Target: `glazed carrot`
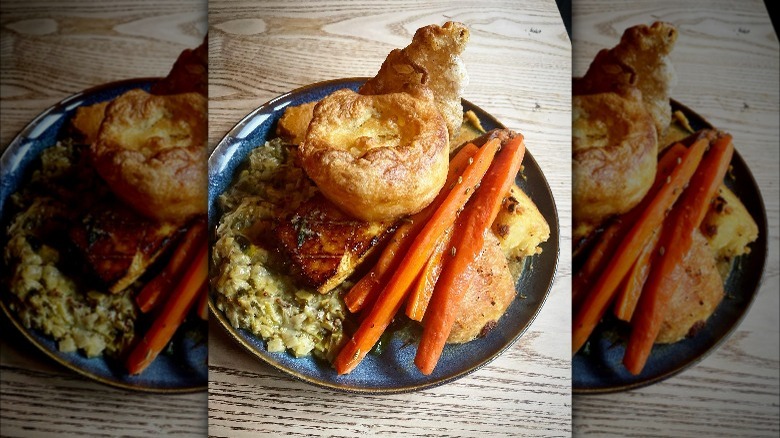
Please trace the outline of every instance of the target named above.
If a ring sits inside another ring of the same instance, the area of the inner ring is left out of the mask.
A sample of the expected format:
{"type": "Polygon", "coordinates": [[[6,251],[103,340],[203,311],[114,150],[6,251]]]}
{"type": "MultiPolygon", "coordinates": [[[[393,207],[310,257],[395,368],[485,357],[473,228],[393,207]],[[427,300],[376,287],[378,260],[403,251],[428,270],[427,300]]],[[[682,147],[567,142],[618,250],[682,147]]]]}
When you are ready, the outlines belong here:
{"type": "Polygon", "coordinates": [[[182,275],[183,267],[191,257],[197,245],[205,239],[205,220],[198,220],[192,224],[183,237],[181,242],[176,249],[170,260],[161,273],[146,284],[136,297],[136,302],[142,312],[146,313],[153,309],[170,290],[182,275]]]}
{"type": "Polygon", "coordinates": [[[443,267],[443,256],[450,243],[452,230],[448,230],[437,243],[433,253],[426,263],[412,288],[407,301],[406,314],[409,318],[418,322],[422,320],[431,297],[436,283],[443,267]]]}
{"type": "Polygon", "coordinates": [[[208,301],[208,284],[206,281],[201,288],[200,292],[198,293],[197,314],[202,320],[207,321],[209,312],[208,301]]]}
{"type": "Polygon", "coordinates": [[[434,209],[432,206],[440,204],[449,191],[448,188],[453,186],[479,148],[470,143],[461,148],[459,152],[451,159],[447,179],[441,191],[430,205],[401,224],[388,243],[375,266],[350,289],[344,297],[345,303],[350,312],[355,313],[375,301],[383,285],[387,283],[392,273],[398,266],[411,245],[414,239],[433,213],[434,209]]]}
{"type": "Polygon", "coordinates": [[[159,316],[155,319],[150,328],[132,350],[125,363],[130,374],[139,374],[151,363],[170,340],[195,302],[207,276],[207,243],[203,241],[199,244],[194,258],[187,268],[180,281],[167,300],[159,316]]]}
{"type": "Polygon", "coordinates": [[[440,357],[455,320],[472,275],[471,270],[477,256],[484,246],[484,237],[492,225],[504,200],[520,169],[525,147],[522,135],[513,138],[503,146],[481,183],[474,197],[465,207],[458,220],[449,246],[452,252],[448,255],[436,285],[425,315],[423,332],[415,358],[415,364],[422,373],[428,375],[432,373],[440,357]]]}
{"type": "Polygon", "coordinates": [[[589,289],[597,279],[609,261],[609,257],[614,254],[618,246],[633,225],[677,165],[687,149],[684,145],[677,143],[665,151],[659,160],[653,184],[641,202],[630,211],[614,219],[608,227],[604,230],[592,249],[583,265],[574,276],[572,287],[573,296],[572,300],[573,310],[578,310],[589,289]]]}
{"type": "Polygon", "coordinates": [[[666,280],[691,247],[694,231],[699,228],[719,187],[722,183],[733,154],[733,147],[730,135],[723,135],[715,141],[701,163],[687,188],[665,222],[659,244],[659,249],[638,304],[635,316],[632,320],[632,328],[623,363],[632,374],[638,374],[642,371],[660,329],[668,302],[675,288],[674,284],[666,280]]]}
{"type": "Polygon", "coordinates": [[[381,290],[381,285],[386,283],[391,274],[395,270],[411,244],[415,235],[419,232],[425,222],[421,220],[417,221],[410,219],[399,226],[381,254],[379,259],[372,269],[357,282],[344,296],[345,303],[350,312],[356,313],[373,303],[381,290]]]}
{"type": "Polygon", "coordinates": [[[620,241],[620,237],[624,234],[625,223],[622,218],[615,218],[600,235],[589,252],[585,261],[580,269],[574,274],[572,282],[572,309],[578,309],[588,290],[608,260],[607,256],[613,253],[615,248],[620,241]]]}
{"type": "Polygon", "coordinates": [[[629,271],[619,289],[615,302],[614,313],[618,319],[628,322],[630,322],[650,270],[651,259],[660,238],[660,231],[655,229],[650,239],[640,253],[637,259],[629,271]]]}
{"type": "Polygon", "coordinates": [[[334,366],[339,374],[345,374],[355,368],[375,344],[401,307],[411,285],[430,256],[436,243],[440,237],[454,222],[459,211],[466,203],[473,193],[475,187],[480,183],[499,147],[500,141],[494,138],[481,147],[454,186],[438,206],[434,206],[435,211],[417,236],[394,272],[369,313],[350,340],[342,348],[334,362],[334,366]]]}
{"type": "Polygon", "coordinates": [[[688,149],[678,165],[673,171],[633,224],[593,286],[586,296],[580,309],[576,312],[573,322],[572,353],[576,353],[584,344],[604,314],[614,297],[618,286],[623,280],[654,230],[661,226],[667,212],[675,202],[697,168],[709,142],[704,138],[698,140],[688,149]]]}
{"type": "Polygon", "coordinates": [[[687,149],[684,145],[677,143],[665,151],[658,163],[654,182],[641,202],[631,210],[623,215],[614,219],[610,225],[604,230],[587,257],[583,265],[574,276],[572,286],[572,304],[575,311],[579,309],[588,290],[598,278],[625,235],[647,207],[677,165],[687,149]]]}

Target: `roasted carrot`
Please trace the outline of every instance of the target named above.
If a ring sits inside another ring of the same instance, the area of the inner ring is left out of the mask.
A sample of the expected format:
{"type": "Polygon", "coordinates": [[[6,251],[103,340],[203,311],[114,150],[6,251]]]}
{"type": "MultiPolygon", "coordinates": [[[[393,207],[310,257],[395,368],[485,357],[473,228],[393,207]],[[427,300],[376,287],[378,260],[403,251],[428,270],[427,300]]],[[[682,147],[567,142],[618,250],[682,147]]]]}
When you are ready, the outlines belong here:
{"type": "Polygon", "coordinates": [[[614,313],[617,318],[626,322],[630,322],[647,278],[649,274],[651,260],[660,238],[660,231],[655,230],[650,239],[642,250],[620,286],[618,292],[615,302],[614,313]]]}
{"type": "Polygon", "coordinates": [[[639,217],[675,168],[687,149],[684,145],[677,143],[665,151],[659,160],[653,184],[639,204],[623,215],[614,219],[601,234],[589,253],[583,265],[574,275],[572,285],[572,308],[577,312],[588,291],[596,281],[630,228],[639,217]]]}
{"type": "Polygon", "coordinates": [[[192,256],[198,244],[205,240],[205,231],[206,227],[205,220],[197,220],[190,227],[182,238],[170,260],[163,270],[159,274],[146,284],[136,297],[136,302],[142,312],[146,313],[153,309],[170,290],[180,278],[185,265],[192,256]]]}
{"type": "Polygon", "coordinates": [[[368,314],[352,337],[342,348],[333,364],[339,374],[345,374],[355,368],[375,344],[402,305],[411,285],[430,256],[436,243],[440,237],[454,222],[458,213],[472,195],[476,186],[480,183],[499,147],[501,142],[494,138],[481,147],[452,189],[445,188],[446,195],[439,205],[434,205],[435,211],[414,240],[368,314]]]}
{"type": "Polygon", "coordinates": [[[207,321],[209,312],[208,299],[208,284],[206,281],[201,288],[201,290],[198,295],[197,314],[202,320],[207,321]]]}
{"type": "Polygon", "coordinates": [[[578,309],[592,284],[596,280],[598,275],[608,260],[608,256],[613,253],[620,240],[625,231],[625,223],[622,218],[615,218],[603,231],[588,253],[583,265],[575,272],[572,282],[572,309],[578,309]]]}
{"type": "Polygon", "coordinates": [[[700,162],[708,144],[707,140],[702,138],[696,141],[685,153],[679,164],[673,171],[633,224],[593,286],[587,293],[582,304],[576,313],[573,322],[572,351],[573,355],[583,346],[611,303],[618,287],[653,233],[662,223],[667,212],[677,200],[684,187],[687,185],[700,162]]]}
{"type": "Polygon", "coordinates": [[[437,243],[433,253],[426,263],[412,288],[407,301],[406,314],[410,319],[417,321],[422,321],[424,314],[433,292],[434,288],[442,269],[445,250],[449,248],[451,238],[452,230],[448,230],[437,243]]]}
{"type": "Polygon", "coordinates": [[[377,262],[368,273],[363,276],[344,296],[345,303],[350,312],[356,313],[373,303],[381,290],[381,285],[385,284],[394,270],[395,270],[411,244],[415,236],[424,225],[424,221],[417,221],[410,219],[399,226],[382,252],[377,262]]]}
{"type": "Polygon", "coordinates": [[[423,332],[415,358],[415,364],[422,373],[428,375],[433,372],[449,335],[466,291],[471,274],[471,268],[484,243],[484,237],[492,225],[504,200],[520,169],[525,150],[523,136],[517,136],[508,141],[497,155],[474,196],[464,209],[457,221],[450,244],[451,252],[447,257],[436,285],[425,315],[423,332]]]}
{"type": "Polygon", "coordinates": [[[692,244],[694,231],[698,229],[707,212],[728,169],[733,153],[732,136],[725,134],[715,141],[691,180],[687,188],[665,222],[659,244],[659,250],[654,260],[645,286],[640,297],[635,316],[632,320],[632,328],[623,363],[632,374],[638,374],[642,371],[660,329],[668,302],[675,289],[675,285],[666,280],[688,251],[692,244]]]}
{"type": "Polygon", "coordinates": [[[435,210],[430,206],[439,205],[458,178],[462,173],[478,149],[475,145],[469,143],[461,148],[459,152],[451,159],[447,179],[443,188],[431,205],[411,217],[400,225],[383,251],[375,266],[351,288],[344,297],[345,304],[352,314],[358,312],[368,304],[372,304],[381,291],[382,285],[386,284],[392,273],[398,266],[415,238],[435,210]]]}
{"type": "MultiPolygon", "coordinates": [[[[649,271],[649,265],[652,253],[660,237],[660,230],[654,230],[649,242],[644,246],[637,259],[619,287],[615,302],[614,313],[620,320],[630,321],[649,271]]],[[[655,180],[652,187],[641,203],[622,218],[622,224],[626,230],[619,235],[621,239],[630,225],[635,222],[639,214],[646,208],[647,204],[666,180],[688,148],[679,143],[677,143],[665,151],[659,161],[655,180]]]]}
{"type": "Polygon", "coordinates": [[[190,262],[180,281],[168,298],[160,314],[153,322],[150,328],[133,348],[125,363],[130,374],[139,374],[153,361],[170,340],[195,302],[207,276],[207,261],[208,251],[206,242],[202,241],[199,245],[192,262],[190,262]]]}

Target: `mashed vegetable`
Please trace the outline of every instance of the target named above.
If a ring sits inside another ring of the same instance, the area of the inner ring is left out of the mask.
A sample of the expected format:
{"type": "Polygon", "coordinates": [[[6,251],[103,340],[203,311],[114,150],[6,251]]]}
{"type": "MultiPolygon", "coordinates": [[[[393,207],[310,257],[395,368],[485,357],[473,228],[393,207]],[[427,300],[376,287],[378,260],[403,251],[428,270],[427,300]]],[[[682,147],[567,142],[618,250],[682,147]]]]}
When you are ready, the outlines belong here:
{"type": "Polygon", "coordinates": [[[252,151],[248,158],[248,164],[219,200],[223,215],[217,229],[217,240],[213,253],[216,275],[212,281],[217,293],[216,304],[234,327],[247,330],[265,340],[269,352],[283,352],[288,350],[297,357],[312,355],[330,360],[337,352],[344,339],[342,324],[347,313],[340,295],[348,285],[344,284],[327,294],[321,295],[312,289],[300,288],[286,271],[270,237],[276,219],[286,216],[315,193],[316,189],[299,167],[295,166],[295,149],[275,139],[252,151]]]}
{"type": "Polygon", "coordinates": [[[3,254],[8,277],[8,288],[12,294],[9,303],[10,310],[17,314],[25,327],[37,329],[56,340],[61,351],[71,352],[81,349],[89,358],[103,354],[116,355],[133,341],[136,312],[130,289],[116,296],[80,285],[64,264],[67,255],[63,254],[62,235],[68,231],[61,228],[69,221],[72,210],[63,199],[62,191],[68,182],[89,184],[90,175],[83,179],[83,170],[77,167],[77,147],[69,144],[56,144],[41,154],[41,166],[23,188],[8,200],[18,212],[13,218],[6,233],[7,241],[3,254]]]}

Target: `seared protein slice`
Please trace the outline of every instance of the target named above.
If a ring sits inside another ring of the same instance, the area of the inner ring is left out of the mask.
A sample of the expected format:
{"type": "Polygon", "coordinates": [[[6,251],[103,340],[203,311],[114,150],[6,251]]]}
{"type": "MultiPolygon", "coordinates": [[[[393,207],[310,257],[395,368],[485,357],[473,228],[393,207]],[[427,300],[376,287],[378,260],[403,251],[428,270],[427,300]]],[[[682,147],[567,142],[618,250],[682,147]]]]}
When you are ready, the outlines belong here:
{"type": "Polygon", "coordinates": [[[276,233],[283,251],[288,257],[291,265],[291,272],[307,285],[314,287],[321,293],[327,293],[347,278],[391,230],[393,222],[367,222],[352,218],[342,212],[333,204],[318,193],[303,204],[277,226],[276,233]]]}
{"type": "Polygon", "coordinates": [[[70,240],[86,260],[89,268],[109,289],[110,293],[119,293],[130,285],[144,273],[147,269],[164,251],[174,239],[178,227],[170,223],[158,222],[146,218],[137,213],[121,202],[115,200],[100,202],[90,209],[84,217],[75,223],[69,231],[70,240]]]}

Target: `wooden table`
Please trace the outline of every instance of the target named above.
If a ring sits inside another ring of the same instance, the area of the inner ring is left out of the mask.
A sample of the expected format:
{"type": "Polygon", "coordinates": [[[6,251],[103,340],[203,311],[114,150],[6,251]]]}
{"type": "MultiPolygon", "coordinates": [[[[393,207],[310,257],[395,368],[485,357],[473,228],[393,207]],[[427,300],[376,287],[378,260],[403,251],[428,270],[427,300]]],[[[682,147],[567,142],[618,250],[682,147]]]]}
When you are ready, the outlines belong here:
{"type": "Polygon", "coordinates": [[[761,287],[745,319],[724,345],[694,367],[668,380],[642,389],[616,394],[593,396],[574,396],[574,435],[605,436],[778,436],[780,391],[778,349],[778,288],[778,140],[780,133],[778,127],[778,40],[762,1],[635,1],[621,3],[619,8],[609,1],[579,0],[574,3],[573,27],[574,73],[581,76],[599,49],[614,46],[626,27],[661,20],[677,25],[680,35],[671,57],[680,80],[672,96],[696,111],[716,126],[733,134],[735,145],[756,178],[765,202],[769,228],[769,253],[761,287]]]}
{"type": "Polygon", "coordinates": [[[525,134],[528,148],[539,163],[553,189],[562,225],[561,251],[557,278],[544,308],[524,336],[498,359],[471,375],[441,387],[408,394],[379,396],[351,395],[321,389],[289,378],[243,350],[213,322],[210,332],[209,434],[215,436],[496,436],[565,436],[570,434],[570,228],[570,75],[570,42],[554,2],[538,0],[516,5],[508,2],[442,2],[424,6],[414,2],[362,2],[358,3],[289,1],[261,7],[251,2],[211,1],[209,7],[210,69],[210,143],[213,147],[233,125],[253,109],[279,95],[306,84],[336,78],[374,75],[390,50],[408,45],[416,28],[449,20],[461,21],[470,27],[471,39],[463,57],[471,78],[464,97],[499,118],[504,124],[525,134]]]}
{"type": "MultiPolygon", "coordinates": [[[[74,93],[102,83],[137,77],[165,76],[181,50],[197,47],[206,31],[206,2],[178,1],[96,1],[89,4],[71,2],[7,1],[2,2],[1,34],[0,105],[2,117],[0,128],[0,144],[4,150],[17,133],[38,114],[53,104],[74,93]]],[[[206,392],[182,395],[163,396],[124,391],[92,382],[54,363],[19,335],[3,317],[0,345],[0,405],[1,409],[0,436],[134,436],[143,437],[163,435],[202,436],[206,433],[206,392]]]]}

